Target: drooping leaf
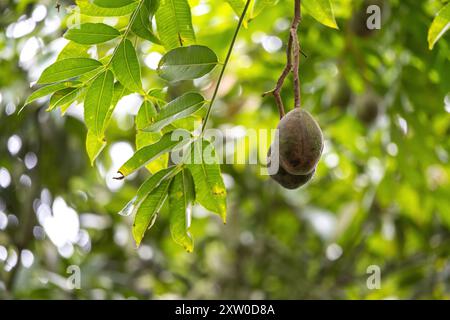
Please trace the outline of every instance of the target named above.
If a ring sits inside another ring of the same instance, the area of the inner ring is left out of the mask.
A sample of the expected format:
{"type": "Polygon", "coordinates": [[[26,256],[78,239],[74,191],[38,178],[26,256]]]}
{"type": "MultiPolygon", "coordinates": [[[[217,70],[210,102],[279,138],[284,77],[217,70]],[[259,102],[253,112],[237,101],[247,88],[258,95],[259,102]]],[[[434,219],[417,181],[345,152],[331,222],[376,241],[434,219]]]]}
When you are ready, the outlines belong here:
{"type": "Polygon", "coordinates": [[[195,43],[195,36],[192,24],[190,8],[187,0],[160,0],[160,5],[155,16],[159,35],[166,49],[172,49],[181,46],[191,45],[195,43]]]}
{"type": "Polygon", "coordinates": [[[177,98],[170,102],[164,107],[161,110],[152,123],[146,126],[143,130],[146,131],[158,131],[177,119],[181,119],[193,114],[197,111],[204,105],[205,101],[202,95],[198,93],[193,92],[189,92],[177,98]]]}
{"type": "Polygon", "coordinates": [[[78,5],[81,14],[89,16],[103,17],[107,17],[124,16],[132,13],[136,8],[139,2],[133,2],[127,5],[116,8],[112,7],[111,8],[103,7],[97,5],[93,3],[89,0],[77,0],[76,3],[78,5]]]}
{"type": "Polygon", "coordinates": [[[169,152],[173,150],[177,150],[183,146],[190,142],[190,133],[185,130],[180,129],[175,132],[171,132],[164,135],[159,141],[155,143],[137,150],[131,158],[125,162],[118,171],[122,178],[127,176],[134,172],[143,166],[149,163],[157,158],[161,155],[165,153],[169,152]]]}
{"type": "Polygon", "coordinates": [[[143,238],[145,233],[153,224],[159,211],[167,197],[169,185],[173,176],[179,168],[173,167],[161,171],[150,177],[139,189],[135,198],[132,203],[127,204],[126,208],[130,211],[131,207],[131,213],[135,212],[136,213],[133,225],[132,232],[137,246],[139,246],[143,238]]]}
{"type": "Polygon", "coordinates": [[[59,60],[44,70],[41,76],[37,82],[39,84],[51,83],[56,82],[63,81],[83,74],[93,70],[103,65],[98,61],[93,59],[85,58],[68,58],[70,59],[59,60]]]}
{"type": "MultiPolygon", "coordinates": [[[[151,20],[155,12],[150,12],[148,8],[157,9],[157,7],[149,5],[142,5],[140,9],[132,26],[132,31],[138,36],[142,38],[150,41],[157,44],[161,44],[161,42],[158,38],[154,33],[151,26],[151,20]]],[[[156,1],[152,1],[152,3],[154,2],[156,1]]]]}
{"type": "MultiPolygon", "coordinates": [[[[136,135],[136,149],[138,150],[144,147],[155,143],[161,139],[162,134],[159,132],[145,132],[140,130],[150,124],[154,119],[157,114],[156,108],[152,102],[148,101],[144,101],[139,110],[135,120],[137,132],[136,135]]],[[[162,155],[145,166],[151,173],[157,172],[162,169],[167,167],[168,161],[168,153],[162,155]]]]}
{"type": "Polygon", "coordinates": [[[149,101],[145,100],[142,104],[140,108],[136,117],[136,122],[135,120],[136,128],[137,130],[141,130],[153,122],[154,122],[157,115],[158,114],[156,109],[153,103],[149,101]]]}
{"type": "Polygon", "coordinates": [[[19,113],[28,105],[34,101],[38,99],[46,96],[58,91],[69,88],[74,87],[82,83],[78,81],[68,81],[64,82],[56,83],[45,86],[42,87],[33,92],[27,99],[24,105],[20,110],[19,113]]]}
{"type": "Polygon", "coordinates": [[[193,238],[189,231],[191,220],[191,206],[195,196],[194,187],[191,175],[188,170],[181,170],[173,179],[170,185],[169,190],[170,225],[171,234],[174,241],[184,247],[189,252],[193,252],[194,243],[193,238]]]}
{"type": "Polygon", "coordinates": [[[324,25],[333,28],[338,29],[334,14],[333,8],[330,0],[302,0],[302,5],[306,10],[306,12],[319,22],[324,25]]]}
{"type": "Polygon", "coordinates": [[[209,48],[205,46],[195,45],[183,47],[173,49],[164,55],[159,62],[158,71],[159,76],[164,79],[170,81],[175,81],[196,79],[205,75],[211,71],[218,64],[218,59],[215,53],[209,48]]]}
{"type": "Polygon", "coordinates": [[[66,88],[62,90],[56,92],[52,95],[50,99],[49,106],[46,111],[49,111],[53,110],[56,108],[60,107],[62,108],[70,106],[73,102],[75,102],[81,93],[83,88],[79,87],[80,88],[66,88]]]}
{"type": "Polygon", "coordinates": [[[115,76],[120,82],[123,86],[127,88],[133,92],[142,92],[141,71],[139,61],[135,49],[130,40],[125,39],[119,46],[115,55],[112,60],[112,64],[115,76]]]}
{"type": "Polygon", "coordinates": [[[151,192],[157,187],[159,186],[162,181],[173,178],[177,173],[181,170],[180,167],[172,166],[172,167],[161,170],[157,172],[148,178],[139,188],[136,195],[120,210],[119,214],[125,216],[129,216],[133,214],[137,211],[140,202],[151,192]]]}
{"type": "Polygon", "coordinates": [[[109,8],[118,8],[126,6],[136,2],[135,0],[94,0],[93,3],[98,6],[100,7],[109,8]]]}
{"type": "Polygon", "coordinates": [[[86,141],[86,148],[90,161],[91,165],[93,165],[96,159],[102,151],[106,145],[106,140],[103,138],[101,138],[90,130],[89,129],[87,134],[86,141]]]}
{"type": "Polygon", "coordinates": [[[114,83],[114,77],[111,71],[107,70],[98,76],[96,78],[92,83],[87,91],[84,106],[84,116],[86,124],[89,130],[100,139],[102,139],[104,135],[106,121],[113,97],[114,83]]]}
{"type": "Polygon", "coordinates": [[[102,43],[111,40],[120,36],[120,32],[116,29],[108,25],[101,23],[84,23],[77,27],[72,28],[67,31],[64,37],[77,43],[82,44],[89,45],[102,43]]]}
{"type": "Polygon", "coordinates": [[[428,31],[428,39],[429,49],[432,50],[435,44],[444,34],[444,33],[450,29],[450,3],[448,3],[438,12],[431,25],[428,31]]]}
{"type": "Polygon", "coordinates": [[[195,184],[196,201],[208,210],[219,214],[224,222],[226,222],[226,189],[221,174],[220,166],[213,145],[206,140],[198,139],[193,143],[191,145],[189,161],[187,166],[191,173],[195,184]]]}
{"type": "Polygon", "coordinates": [[[170,181],[165,180],[141,202],[137,210],[132,230],[133,236],[135,240],[137,246],[139,246],[143,238],[145,233],[148,229],[152,227],[156,219],[158,212],[164,203],[167,197],[167,194],[170,181]]]}
{"type": "Polygon", "coordinates": [[[127,88],[126,88],[119,82],[118,81],[114,83],[113,95],[110,107],[107,113],[104,123],[104,129],[105,131],[107,127],[114,111],[117,105],[121,98],[131,93],[130,92],[127,88]]]}

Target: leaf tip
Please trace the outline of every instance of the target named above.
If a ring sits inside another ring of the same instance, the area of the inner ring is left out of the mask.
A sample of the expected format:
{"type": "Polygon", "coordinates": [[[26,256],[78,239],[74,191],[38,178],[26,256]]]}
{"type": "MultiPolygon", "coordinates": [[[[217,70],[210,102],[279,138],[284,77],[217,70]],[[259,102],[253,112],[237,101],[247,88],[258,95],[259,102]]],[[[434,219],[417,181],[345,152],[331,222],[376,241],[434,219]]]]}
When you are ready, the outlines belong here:
{"type": "Polygon", "coordinates": [[[121,180],[125,178],[125,176],[119,171],[118,171],[116,176],[113,177],[114,180],[121,180]]]}

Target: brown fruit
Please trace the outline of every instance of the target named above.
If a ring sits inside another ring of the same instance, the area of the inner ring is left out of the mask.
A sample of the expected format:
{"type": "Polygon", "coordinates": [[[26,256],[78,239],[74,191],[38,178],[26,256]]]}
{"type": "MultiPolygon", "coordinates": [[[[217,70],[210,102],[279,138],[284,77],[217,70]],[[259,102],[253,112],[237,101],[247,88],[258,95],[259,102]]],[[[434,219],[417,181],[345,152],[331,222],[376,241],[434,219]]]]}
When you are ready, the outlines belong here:
{"type": "Polygon", "coordinates": [[[279,147],[280,165],[289,173],[295,175],[306,175],[313,172],[320,158],[323,148],[323,139],[322,132],[319,126],[312,116],[306,111],[299,108],[295,108],[284,116],[280,121],[278,125],[279,135],[279,147]]]}
{"type": "MultiPolygon", "coordinates": [[[[287,189],[296,189],[304,185],[311,180],[315,172],[315,169],[310,173],[306,175],[293,175],[289,173],[280,165],[276,174],[270,175],[270,177],[282,186],[287,189]]],[[[270,167],[271,161],[271,149],[269,149],[268,156],[268,164],[270,167]]]]}

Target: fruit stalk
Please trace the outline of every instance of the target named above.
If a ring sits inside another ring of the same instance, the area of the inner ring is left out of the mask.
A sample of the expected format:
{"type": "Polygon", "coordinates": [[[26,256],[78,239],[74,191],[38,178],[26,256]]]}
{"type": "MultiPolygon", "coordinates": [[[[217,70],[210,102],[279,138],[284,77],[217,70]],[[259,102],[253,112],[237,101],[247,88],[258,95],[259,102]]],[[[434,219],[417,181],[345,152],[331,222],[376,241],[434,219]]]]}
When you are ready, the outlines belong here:
{"type": "Polygon", "coordinates": [[[292,73],[293,71],[294,87],[294,96],[295,108],[300,108],[301,104],[300,88],[299,71],[299,61],[300,47],[297,32],[298,28],[301,18],[301,0],[295,0],[294,16],[292,24],[290,31],[293,42],[293,68],[292,73]]]}
{"type": "Polygon", "coordinates": [[[299,73],[298,74],[299,66],[299,58],[301,50],[298,39],[297,32],[301,19],[301,0],[295,0],[294,13],[294,17],[291,24],[287,46],[286,55],[287,57],[286,64],[276,84],[276,86],[273,90],[263,93],[262,97],[264,97],[270,94],[274,96],[279,111],[280,119],[284,117],[285,113],[284,105],[281,96],[281,90],[285,80],[289,73],[292,72],[294,80],[294,95],[295,107],[299,108],[301,105],[300,86],[299,73]]]}

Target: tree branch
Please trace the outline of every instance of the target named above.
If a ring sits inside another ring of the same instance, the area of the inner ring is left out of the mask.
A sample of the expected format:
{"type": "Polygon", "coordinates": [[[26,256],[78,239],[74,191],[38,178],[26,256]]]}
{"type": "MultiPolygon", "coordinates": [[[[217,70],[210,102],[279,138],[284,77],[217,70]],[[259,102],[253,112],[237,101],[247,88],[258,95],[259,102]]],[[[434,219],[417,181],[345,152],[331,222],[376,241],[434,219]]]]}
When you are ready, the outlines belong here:
{"type": "Polygon", "coordinates": [[[286,114],[280,93],[285,80],[291,70],[292,71],[294,80],[294,91],[295,107],[300,107],[301,103],[300,94],[300,85],[298,69],[299,69],[299,56],[301,51],[297,35],[298,28],[301,18],[301,0],[295,0],[294,17],[290,29],[286,53],[287,58],[285,66],[277,82],[276,86],[273,90],[263,93],[263,98],[271,93],[274,97],[280,114],[280,119],[286,114]]]}

